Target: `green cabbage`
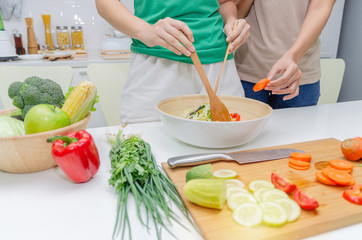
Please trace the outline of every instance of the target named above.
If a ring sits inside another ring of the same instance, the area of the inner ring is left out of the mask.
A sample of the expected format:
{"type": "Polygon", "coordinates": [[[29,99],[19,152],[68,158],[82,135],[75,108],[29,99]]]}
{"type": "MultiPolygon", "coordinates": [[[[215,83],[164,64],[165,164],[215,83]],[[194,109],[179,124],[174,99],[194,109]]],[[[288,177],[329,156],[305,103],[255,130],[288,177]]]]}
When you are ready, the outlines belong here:
{"type": "Polygon", "coordinates": [[[0,137],[20,136],[25,135],[24,127],[24,123],[23,122],[19,120],[14,118],[7,115],[0,115],[0,137]]]}

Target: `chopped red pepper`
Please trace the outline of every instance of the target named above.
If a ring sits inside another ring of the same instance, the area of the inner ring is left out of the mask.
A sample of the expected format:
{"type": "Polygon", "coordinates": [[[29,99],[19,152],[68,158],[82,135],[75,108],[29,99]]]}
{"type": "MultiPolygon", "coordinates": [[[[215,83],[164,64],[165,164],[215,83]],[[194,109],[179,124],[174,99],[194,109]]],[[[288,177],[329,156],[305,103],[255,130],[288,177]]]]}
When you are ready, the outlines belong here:
{"type": "Polygon", "coordinates": [[[52,149],[52,154],[53,158],[58,165],[70,179],[77,183],[87,182],[96,174],[99,168],[100,164],[99,156],[97,148],[90,134],[84,130],[79,130],[79,131],[70,133],[65,136],[57,136],[51,137],[46,140],[49,142],[53,142],[52,149]]]}
{"type": "Polygon", "coordinates": [[[240,115],[237,113],[230,113],[231,119],[233,121],[240,121],[240,115]]]}
{"type": "Polygon", "coordinates": [[[362,185],[360,184],[352,186],[350,189],[344,191],[343,196],[345,199],[353,203],[357,204],[362,205],[362,185]]]}

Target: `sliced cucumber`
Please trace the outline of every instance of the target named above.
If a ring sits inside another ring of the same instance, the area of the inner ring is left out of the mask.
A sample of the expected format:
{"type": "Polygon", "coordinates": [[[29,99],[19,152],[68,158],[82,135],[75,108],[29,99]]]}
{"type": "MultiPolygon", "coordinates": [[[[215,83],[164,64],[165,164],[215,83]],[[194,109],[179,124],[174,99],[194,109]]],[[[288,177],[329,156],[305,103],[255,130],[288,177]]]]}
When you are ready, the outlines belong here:
{"type": "Polygon", "coordinates": [[[262,193],[265,191],[271,189],[269,188],[260,188],[256,190],[253,194],[253,195],[258,202],[262,202],[261,197],[262,193]]]}
{"type": "Polygon", "coordinates": [[[236,187],[245,188],[245,184],[240,180],[236,179],[227,179],[226,182],[227,188],[232,187],[236,187]]]}
{"type": "Polygon", "coordinates": [[[268,189],[264,191],[263,191],[260,196],[262,202],[273,202],[277,199],[284,198],[289,198],[289,197],[284,191],[277,189],[268,189]]]}
{"type": "Polygon", "coordinates": [[[288,216],[288,222],[296,221],[295,220],[299,217],[301,213],[301,209],[299,205],[293,200],[289,198],[279,198],[281,199],[276,199],[274,202],[278,204],[283,207],[286,211],[288,216]]]}
{"type": "Polygon", "coordinates": [[[213,172],[213,176],[216,178],[221,179],[232,179],[237,177],[237,172],[233,170],[229,169],[219,169],[221,170],[217,170],[213,172]]]}
{"type": "Polygon", "coordinates": [[[267,225],[277,227],[275,226],[280,226],[284,225],[287,221],[288,220],[288,216],[286,210],[278,204],[274,202],[263,202],[259,204],[262,209],[263,213],[263,222],[267,225]]]}
{"type": "Polygon", "coordinates": [[[263,180],[253,180],[255,181],[251,181],[248,186],[250,190],[250,191],[255,192],[257,189],[262,188],[275,188],[275,187],[271,182],[263,180]]]}
{"type": "Polygon", "coordinates": [[[247,202],[239,205],[235,209],[233,213],[233,219],[239,224],[246,227],[250,227],[255,226],[261,223],[263,218],[263,212],[260,206],[256,203],[251,202],[247,202]]]}
{"type": "Polygon", "coordinates": [[[249,193],[248,190],[244,189],[245,188],[235,187],[227,187],[226,194],[227,199],[229,197],[234,193],[239,192],[249,193]]]}
{"type": "Polygon", "coordinates": [[[257,202],[255,198],[250,193],[240,192],[236,192],[232,194],[231,195],[231,196],[227,198],[227,204],[230,209],[233,210],[239,205],[243,203],[249,202],[253,202],[255,203],[257,202]]]}

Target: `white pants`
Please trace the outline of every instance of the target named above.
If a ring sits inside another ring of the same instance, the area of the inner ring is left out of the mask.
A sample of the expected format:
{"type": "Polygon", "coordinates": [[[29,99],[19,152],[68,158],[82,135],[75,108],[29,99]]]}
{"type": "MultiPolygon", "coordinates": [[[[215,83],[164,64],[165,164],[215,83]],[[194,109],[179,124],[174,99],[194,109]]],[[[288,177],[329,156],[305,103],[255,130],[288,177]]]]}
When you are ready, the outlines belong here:
{"type": "MultiPolygon", "coordinates": [[[[159,118],[156,106],[158,102],[166,98],[181,95],[206,93],[201,80],[194,65],[169,60],[148,55],[132,53],[131,69],[129,75],[121,94],[121,119],[122,123],[131,123],[151,121],[158,121],[159,118]]],[[[228,60],[225,64],[221,79],[220,80],[217,93],[221,94],[239,96],[244,96],[244,91],[238,76],[234,60],[228,60]]],[[[222,66],[222,62],[203,65],[205,71],[212,87],[215,88],[216,83],[222,66]]]]}

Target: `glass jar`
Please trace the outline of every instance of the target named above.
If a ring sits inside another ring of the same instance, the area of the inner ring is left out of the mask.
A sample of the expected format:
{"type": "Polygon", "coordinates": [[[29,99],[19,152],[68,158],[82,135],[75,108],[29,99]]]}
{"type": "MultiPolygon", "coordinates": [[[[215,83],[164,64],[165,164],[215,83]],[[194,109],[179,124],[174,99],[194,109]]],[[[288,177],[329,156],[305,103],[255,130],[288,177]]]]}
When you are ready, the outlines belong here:
{"type": "Polygon", "coordinates": [[[19,55],[23,55],[25,54],[25,50],[23,46],[22,39],[22,35],[19,33],[15,33],[13,34],[14,38],[16,53],[19,55]]]}
{"type": "Polygon", "coordinates": [[[66,26],[56,26],[57,45],[58,44],[61,50],[65,48],[65,45],[70,45],[70,40],[69,36],[68,27],[66,26]]]}
{"type": "Polygon", "coordinates": [[[83,45],[78,44],[74,46],[73,49],[76,50],[83,50],[84,49],[83,45]]]}
{"type": "Polygon", "coordinates": [[[83,51],[84,47],[83,34],[82,26],[71,26],[71,30],[72,48],[75,49],[82,49],[83,51]],[[76,48],[76,45],[81,45],[81,48],[76,48]]]}

